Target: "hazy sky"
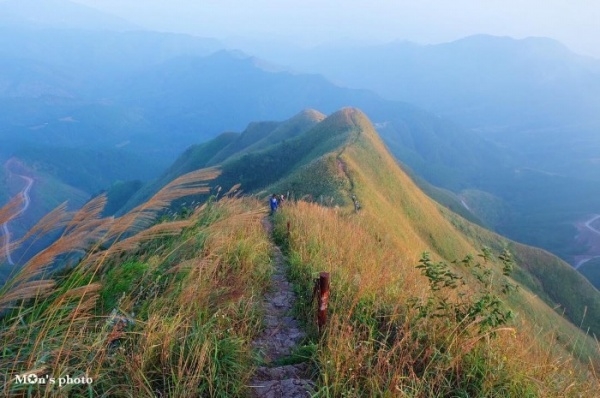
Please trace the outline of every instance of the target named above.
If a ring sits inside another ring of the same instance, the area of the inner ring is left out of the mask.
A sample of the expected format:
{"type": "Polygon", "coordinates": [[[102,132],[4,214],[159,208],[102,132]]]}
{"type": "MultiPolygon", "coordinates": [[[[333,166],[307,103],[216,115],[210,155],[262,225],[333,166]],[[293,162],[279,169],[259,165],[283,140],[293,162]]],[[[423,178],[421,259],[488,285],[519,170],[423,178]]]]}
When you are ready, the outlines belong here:
{"type": "Polygon", "coordinates": [[[600,57],[600,1],[594,0],[395,0],[167,0],[73,0],[115,14],[144,27],[221,38],[234,36],[271,37],[295,40],[303,44],[313,44],[345,37],[375,41],[408,40],[424,43],[443,42],[478,33],[512,36],[518,38],[529,36],[544,36],[558,39],[577,52],[600,57]]]}

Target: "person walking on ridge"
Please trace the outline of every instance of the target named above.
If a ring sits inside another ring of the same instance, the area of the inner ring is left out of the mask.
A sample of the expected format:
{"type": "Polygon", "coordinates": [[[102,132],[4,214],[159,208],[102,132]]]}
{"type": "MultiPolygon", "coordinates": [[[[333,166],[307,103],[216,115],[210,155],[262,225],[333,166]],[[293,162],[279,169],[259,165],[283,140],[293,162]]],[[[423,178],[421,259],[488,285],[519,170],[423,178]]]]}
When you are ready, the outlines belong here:
{"type": "Polygon", "coordinates": [[[276,195],[274,194],[273,193],[270,197],[269,201],[270,203],[271,214],[273,214],[277,211],[278,205],[278,199],[276,195]]]}

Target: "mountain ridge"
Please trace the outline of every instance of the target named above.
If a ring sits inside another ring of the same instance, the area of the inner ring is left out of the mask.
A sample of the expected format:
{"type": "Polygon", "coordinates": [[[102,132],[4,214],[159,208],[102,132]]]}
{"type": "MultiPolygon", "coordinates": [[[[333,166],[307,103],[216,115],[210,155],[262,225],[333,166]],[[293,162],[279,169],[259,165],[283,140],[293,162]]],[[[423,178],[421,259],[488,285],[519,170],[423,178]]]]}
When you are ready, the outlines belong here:
{"type": "MultiPolygon", "coordinates": [[[[259,309],[273,272],[272,246],[279,245],[286,255],[289,278],[297,295],[296,315],[305,321],[306,338],[284,363],[316,362],[315,388],[338,395],[378,396],[390,391],[390,385],[431,396],[564,396],[565,391],[590,395],[600,387],[594,369],[600,362],[597,341],[589,336],[599,331],[600,293],[567,265],[544,251],[519,245],[471,223],[428,198],[393,157],[367,116],[356,108],[342,108],[318,122],[304,116],[305,131],[298,134],[295,123],[253,123],[248,129],[258,141],[280,127],[278,143],[267,142],[247,152],[247,136],[225,160],[210,168],[202,168],[214,153],[211,148],[224,148],[241,139],[242,134],[225,133],[184,153],[171,171],[174,179],[129,213],[111,217],[99,217],[107,198],[100,195],[70,217],[61,243],[42,255],[53,260],[57,250],[84,252],[74,265],[44,276],[32,291],[28,275],[45,271],[40,258],[0,289],[0,306],[12,297],[32,298],[0,319],[13,327],[0,327],[6,350],[14,350],[20,362],[6,356],[0,360],[22,374],[27,359],[39,356],[35,343],[44,337],[44,348],[60,354],[48,366],[67,364],[72,374],[86,367],[95,381],[92,386],[74,386],[70,392],[97,392],[129,397],[134,390],[165,391],[174,396],[203,396],[215,391],[233,396],[248,395],[255,367],[280,367],[251,343],[274,319],[259,309]],[[318,332],[314,323],[314,277],[327,271],[331,281],[327,325],[318,332]],[[290,191],[280,209],[269,217],[266,194],[290,191]],[[258,126],[269,127],[256,135],[258,126]],[[358,368],[362,377],[351,377],[358,368]],[[89,370],[90,356],[96,365],[89,370]],[[141,370],[138,355],[145,361],[141,370]]],[[[18,390],[11,376],[7,388],[18,390]]]]}
{"type": "MultiPolygon", "coordinates": [[[[416,263],[421,252],[427,250],[447,259],[456,258],[476,250],[479,245],[497,248],[508,247],[516,250],[515,257],[524,261],[516,274],[517,280],[543,298],[548,305],[560,304],[571,321],[578,324],[587,310],[589,318],[585,321],[597,334],[600,328],[590,313],[600,313],[600,293],[586,280],[568,265],[550,254],[512,242],[470,223],[434,202],[420,190],[392,156],[366,115],[355,108],[345,108],[328,116],[301,134],[275,144],[245,152],[241,146],[239,154],[234,153],[220,163],[211,165],[220,169],[222,173],[213,182],[226,192],[235,187],[246,194],[285,193],[296,199],[307,198],[318,203],[345,208],[352,205],[356,197],[362,208],[378,210],[359,211],[374,225],[394,236],[393,240],[398,247],[411,247],[411,262],[416,263]],[[385,214],[396,215],[389,219],[385,214]]],[[[186,169],[172,169],[160,179],[168,181],[191,169],[206,167],[210,152],[192,162],[188,151],[175,164],[186,164],[186,169]]],[[[138,197],[126,207],[131,208],[145,200],[138,197]]],[[[154,185],[150,191],[146,191],[147,197],[158,190],[161,185],[154,185]]],[[[233,143],[242,136],[230,135],[233,143]]]]}

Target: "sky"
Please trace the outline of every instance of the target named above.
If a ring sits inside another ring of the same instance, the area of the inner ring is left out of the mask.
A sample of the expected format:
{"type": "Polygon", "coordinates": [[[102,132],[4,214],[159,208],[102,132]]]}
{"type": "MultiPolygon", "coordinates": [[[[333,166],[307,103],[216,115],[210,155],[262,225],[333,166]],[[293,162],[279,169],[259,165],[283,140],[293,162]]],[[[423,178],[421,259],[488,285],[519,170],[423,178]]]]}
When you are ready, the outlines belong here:
{"type": "Polygon", "coordinates": [[[267,38],[290,41],[307,46],[348,38],[371,42],[386,42],[396,40],[407,40],[425,44],[451,41],[469,35],[482,33],[520,38],[531,36],[542,36],[557,39],[578,53],[600,57],[600,1],[596,0],[396,0],[167,0],[73,0],[78,2],[122,17],[141,26],[157,30],[179,32],[217,38],[238,37],[267,38]]]}

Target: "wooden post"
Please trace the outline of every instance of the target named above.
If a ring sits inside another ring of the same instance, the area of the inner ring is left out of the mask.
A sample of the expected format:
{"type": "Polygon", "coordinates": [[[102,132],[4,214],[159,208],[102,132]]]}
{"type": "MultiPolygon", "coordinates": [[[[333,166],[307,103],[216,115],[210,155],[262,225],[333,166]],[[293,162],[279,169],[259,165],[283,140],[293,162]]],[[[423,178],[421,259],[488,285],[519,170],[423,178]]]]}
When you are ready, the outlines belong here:
{"type": "Polygon", "coordinates": [[[290,221],[287,221],[287,234],[289,238],[290,235],[291,225],[290,221]]]}
{"type": "Polygon", "coordinates": [[[330,289],[330,274],[327,272],[321,272],[319,277],[318,284],[319,293],[318,298],[318,307],[317,320],[319,331],[322,332],[327,320],[327,311],[330,289]]]}

